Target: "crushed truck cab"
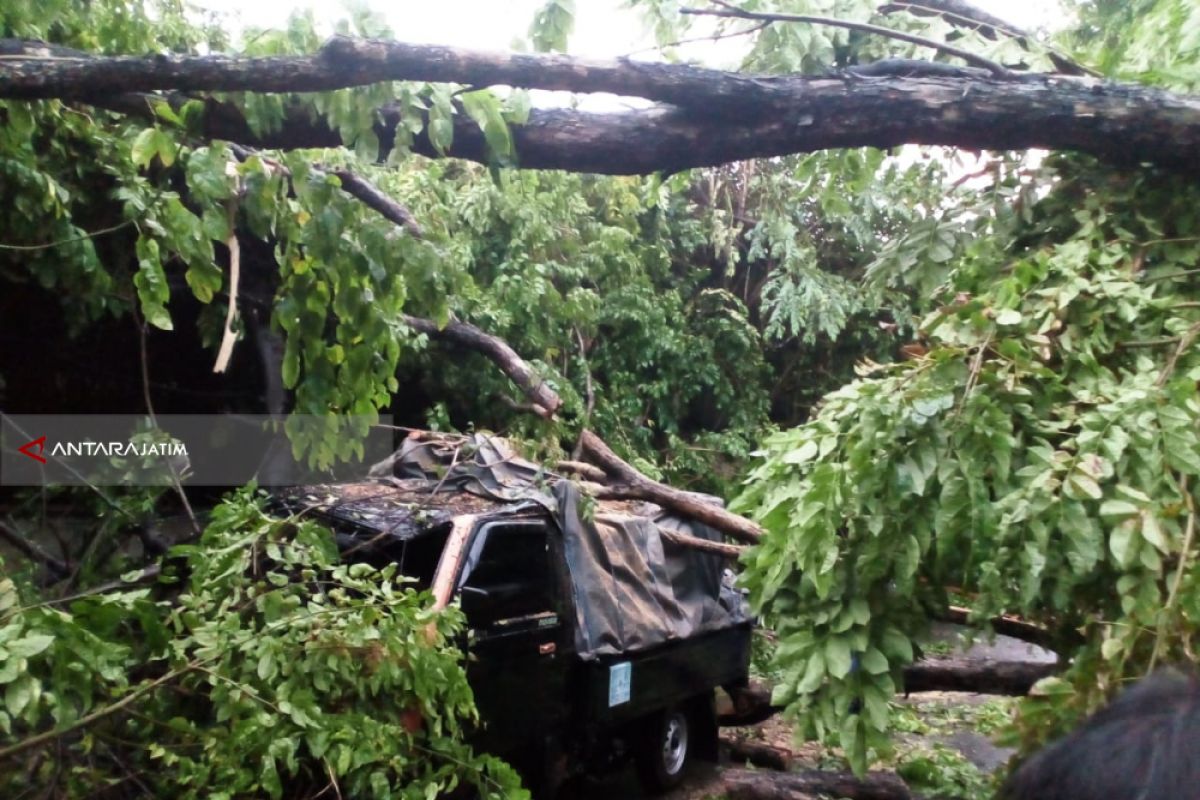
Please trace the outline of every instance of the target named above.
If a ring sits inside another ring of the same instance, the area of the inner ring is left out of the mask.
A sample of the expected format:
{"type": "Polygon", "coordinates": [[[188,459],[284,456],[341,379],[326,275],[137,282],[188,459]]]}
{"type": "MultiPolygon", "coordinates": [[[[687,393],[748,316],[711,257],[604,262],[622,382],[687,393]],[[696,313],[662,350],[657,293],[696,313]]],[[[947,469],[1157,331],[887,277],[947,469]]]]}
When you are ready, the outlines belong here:
{"type": "Polygon", "coordinates": [[[721,555],[684,544],[666,531],[708,541],[721,541],[719,533],[640,502],[590,500],[576,484],[519,459],[502,439],[480,435],[464,439],[421,433],[408,437],[383,476],[367,482],[294,488],[280,495],[288,510],[312,514],[332,527],[345,558],[393,564],[432,592],[438,607],[458,602],[466,618],[466,670],[481,718],[474,744],[511,761],[539,794],[547,795],[565,778],[581,772],[602,773],[631,756],[646,787],[660,791],[679,783],[691,758],[716,759],[715,688],[742,688],[748,681],[752,619],[721,555]]]}

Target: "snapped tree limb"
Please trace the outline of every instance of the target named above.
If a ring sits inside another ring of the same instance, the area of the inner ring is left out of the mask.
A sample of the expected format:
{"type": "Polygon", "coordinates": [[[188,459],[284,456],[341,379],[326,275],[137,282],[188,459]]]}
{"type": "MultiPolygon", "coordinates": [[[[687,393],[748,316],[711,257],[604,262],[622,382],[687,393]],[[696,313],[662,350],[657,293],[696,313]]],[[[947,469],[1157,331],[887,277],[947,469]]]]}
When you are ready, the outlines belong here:
{"type": "Polygon", "coordinates": [[[451,342],[481,353],[494,362],[526,395],[534,403],[534,412],[544,417],[551,417],[562,407],[562,400],[540,375],[503,340],[468,323],[452,320],[441,328],[432,320],[405,315],[405,322],[410,328],[433,338],[451,342]]]}
{"type": "MultiPolygon", "coordinates": [[[[674,488],[651,479],[623,460],[595,434],[585,430],[580,437],[582,454],[610,478],[609,485],[597,485],[592,494],[599,499],[636,499],[648,501],[708,525],[742,542],[754,543],[762,536],[762,528],[755,523],[712,503],[710,498],[674,488]]],[[[451,342],[483,354],[517,385],[531,402],[533,411],[544,417],[552,417],[562,406],[562,399],[507,342],[468,323],[453,320],[441,328],[432,320],[405,315],[405,322],[412,329],[437,339],[451,342]]],[[[703,548],[727,558],[736,558],[741,551],[733,545],[705,542],[703,548]]],[[[692,547],[691,537],[677,535],[674,541],[692,547]]]]}
{"type": "MultiPolygon", "coordinates": [[[[998,150],[1040,148],[1078,151],[1121,164],[1152,163],[1192,174],[1200,173],[1200,98],[1090,78],[1026,73],[998,76],[974,69],[932,63],[926,73],[849,70],[818,76],[760,76],[629,60],[604,62],[557,55],[486,54],[441,47],[336,38],[315,55],[248,59],[220,56],[38,57],[38,44],[0,40],[0,98],[67,98],[127,113],[148,101],[138,91],[217,91],[306,92],[391,80],[421,80],[633,95],[663,104],[652,108],[609,114],[563,109],[535,109],[526,124],[512,126],[519,167],[619,174],[669,172],[754,158],[859,146],[887,148],[908,143],[998,150]]],[[[255,135],[236,106],[209,97],[205,134],[249,145],[286,149],[340,145],[340,136],[306,104],[296,100],[277,129],[255,135]]],[[[476,123],[461,113],[456,118],[453,144],[443,155],[421,136],[413,145],[416,152],[489,162],[491,156],[476,123]]],[[[378,133],[385,144],[391,142],[400,116],[395,108],[383,108],[378,133]]]]}
{"type": "Polygon", "coordinates": [[[761,526],[746,518],[730,512],[718,505],[713,504],[710,498],[681,490],[652,480],[623,460],[602,440],[590,431],[584,431],[580,438],[583,455],[606,471],[612,481],[603,497],[647,500],[708,525],[740,541],[751,544],[756,543],[764,533],[761,526]]]}

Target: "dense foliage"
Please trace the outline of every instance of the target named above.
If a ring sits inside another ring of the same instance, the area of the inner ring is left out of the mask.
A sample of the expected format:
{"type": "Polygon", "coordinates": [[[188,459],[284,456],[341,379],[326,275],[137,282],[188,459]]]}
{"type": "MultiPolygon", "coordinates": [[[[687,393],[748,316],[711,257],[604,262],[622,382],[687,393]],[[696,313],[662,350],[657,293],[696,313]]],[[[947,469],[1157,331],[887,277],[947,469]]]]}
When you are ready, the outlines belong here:
{"type": "MultiPolygon", "coordinates": [[[[891,698],[931,616],[946,608],[951,593],[968,598],[981,625],[992,615],[1012,612],[1048,627],[1070,665],[1061,677],[1045,682],[1024,705],[1018,722],[1028,743],[1053,735],[1122,684],[1160,663],[1194,661],[1192,635],[1200,618],[1200,573],[1194,551],[1200,466],[1199,301],[1195,267],[1200,256],[1200,220],[1194,183],[1157,172],[1115,172],[1083,159],[1052,158],[1040,169],[996,161],[993,184],[946,209],[933,235],[899,237],[871,267],[871,282],[918,287],[927,307],[918,325],[922,346],[911,361],[861,365],[859,379],[826,396],[810,424],[772,436],[736,507],[761,519],[770,535],[746,562],[754,601],[781,634],[775,667],[785,674],[775,697],[789,704],[806,734],[838,742],[860,770],[886,745],[891,698]]],[[[1123,10],[1101,4],[1085,29],[1138,35],[1120,22],[1123,10]]],[[[1147,5],[1147,13],[1180,15],[1184,31],[1197,29],[1197,9],[1171,2],[1147,5]]],[[[1174,64],[1181,85],[1190,85],[1200,63],[1193,47],[1190,62],[1174,64]]]]}
{"type": "Polygon", "coordinates": [[[192,545],[177,548],[167,568],[178,576],[152,589],[118,589],[40,602],[17,570],[0,580],[0,732],[0,758],[8,760],[25,745],[33,756],[0,773],[0,790],[14,798],[30,786],[47,786],[65,796],[83,796],[112,787],[126,793],[176,797],[311,796],[326,790],[361,797],[429,798],[460,784],[473,784],[487,798],[521,794],[513,771],[494,759],[474,755],[460,740],[476,717],[455,641],[462,620],[456,610],[432,611],[430,597],[396,574],[394,564],[379,571],[365,564],[340,564],[331,533],[312,521],[268,517],[256,492],[246,490],[218,505],[204,534],[192,545]],[[57,754],[53,759],[39,756],[44,747],[57,754]]]}

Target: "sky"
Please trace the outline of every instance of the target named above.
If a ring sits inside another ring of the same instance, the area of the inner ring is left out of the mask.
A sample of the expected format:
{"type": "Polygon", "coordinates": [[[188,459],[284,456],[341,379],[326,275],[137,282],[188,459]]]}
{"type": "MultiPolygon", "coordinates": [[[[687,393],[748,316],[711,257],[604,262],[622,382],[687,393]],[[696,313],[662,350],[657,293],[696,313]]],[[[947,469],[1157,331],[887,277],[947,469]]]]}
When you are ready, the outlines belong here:
{"type": "MultiPolygon", "coordinates": [[[[524,36],[541,0],[365,0],[367,6],[383,14],[399,40],[417,43],[442,44],[474,49],[507,50],[514,39],[524,36]]],[[[652,38],[644,31],[637,12],[626,9],[624,0],[576,0],[576,23],[569,50],[574,55],[593,57],[618,57],[652,45],[652,38]]],[[[340,0],[193,0],[190,4],[229,15],[234,25],[259,28],[282,27],[293,10],[311,7],[317,20],[328,24],[347,15],[340,0]]],[[[974,0],[974,6],[1026,29],[1054,26],[1063,16],[1056,0],[974,0]]],[[[704,0],[692,0],[681,5],[705,6],[704,0]]],[[[704,59],[714,66],[735,66],[730,64],[715,64],[708,58],[704,59]]]]}

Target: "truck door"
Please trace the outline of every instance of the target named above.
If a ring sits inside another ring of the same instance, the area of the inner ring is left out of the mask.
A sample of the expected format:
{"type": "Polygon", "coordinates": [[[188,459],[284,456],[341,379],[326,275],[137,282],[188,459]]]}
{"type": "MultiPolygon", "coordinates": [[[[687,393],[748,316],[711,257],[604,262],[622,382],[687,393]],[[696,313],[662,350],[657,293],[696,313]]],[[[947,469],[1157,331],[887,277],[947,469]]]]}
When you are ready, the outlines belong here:
{"type": "Polygon", "coordinates": [[[562,735],[568,714],[567,677],[573,643],[568,625],[564,562],[558,550],[562,545],[551,537],[546,523],[539,521],[485,523],[472,536],[457,585],[469,632],[467,673],[484,727],[478,745],[482,750],[511,757],[517,765],[534,770],[542,769],[546,743],[562,735]]]}

